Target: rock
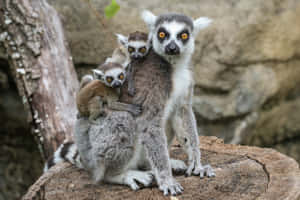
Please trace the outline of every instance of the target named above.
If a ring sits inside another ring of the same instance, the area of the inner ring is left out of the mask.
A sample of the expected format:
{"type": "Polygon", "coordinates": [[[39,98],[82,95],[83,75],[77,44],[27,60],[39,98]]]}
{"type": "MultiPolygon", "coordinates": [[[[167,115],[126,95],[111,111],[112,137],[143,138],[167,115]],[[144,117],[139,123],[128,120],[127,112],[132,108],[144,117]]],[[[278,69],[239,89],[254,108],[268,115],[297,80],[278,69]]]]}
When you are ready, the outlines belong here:
{"type": "MultiPolygon", "coordinates": [[[[285,200],[297,200],[300,196],[300,174],[299,165],[292,159],[271,149],[223,144],[223,142],[215,137],[200,137],[202,154],[203,154],[203,163],[210,163],[216,170],[216,178],[201,178],[195,176],[191,177],[176,176],[176,179],[182,184],[185,189],[183,194],[170,199],[194,199],[237,200],[255,199],[262,200],[272,200],[276,199],[285,200]]],[[[93,185],[87,173],[67,163],[62,163],[52,168],[46,173],[30,188],[28,192],[23,198],[23,200],[46,200],[75,199],[79,200],[84,199],[169,199],[171,197],[164,197],[162,193],[156,187],[134,191],[130,190],[129,187],[105,184],[93,185]]],[[[187,158],[177,144],[172,147],[171,156],[180,159],[186,160],[187,158]]]]}
{"type": "Polygon", "coordinates": [[[293,157],[298,160],[300,160],[300,142],[298,138],[300,138],[300,122],[299,113],[295,112],[300,110],[300,99],[296,99],[291,101],[285,102],[276,107],[269,110],[262,111],[258,120],[254,128],[253,134],[248,137],[245,137],[242,143],[247,144],[259,146],[265,146],[274,148],[293,157]]]}

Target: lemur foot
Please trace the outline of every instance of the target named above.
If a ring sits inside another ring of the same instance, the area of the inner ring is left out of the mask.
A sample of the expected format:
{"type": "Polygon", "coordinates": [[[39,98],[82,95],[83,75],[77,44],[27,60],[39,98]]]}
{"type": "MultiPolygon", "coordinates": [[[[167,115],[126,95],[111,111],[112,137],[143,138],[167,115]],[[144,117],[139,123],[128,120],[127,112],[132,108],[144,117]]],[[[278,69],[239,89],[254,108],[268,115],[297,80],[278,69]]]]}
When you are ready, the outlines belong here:
{"type": "Polygon", "coordinates": [[[215,177],[215,173],[213,168],[209,165],[206,165],[202,166],[201,164],[198,166],[190,165],[186,172],[186,176],[191,176],[192,174],[197,176],[200,175],[200,178],[204,178],[204,176],[211,177],[215,177]]]}
{"type": "Polygon", "coordinates": [[[125,183],[126,184],[131,187],[132,190],[136,190],[140,189],[139,184],[138,186],[137,182],[142,184],[143,186],[147,186],[146,187],[151,185],[153,178],[153,174],[150,172],[135,171],[131,170],[133,171],[128,171],[127,176],[126,176],[124,181],[125,183]]]}
{"type": "Polygon", "coordinates": [[[169,195],[170,194],[173,196],[177,195],[182,193],[184,189],[183,188],[173,177],[170,177],[160,181],[159,186],[159,190],[161,190],[165,196],[169,195]]]}
{"type": "Polygon", "coordinates": [[[173,173],[178,174],[184,174],[186,172],[187,168],[186,163],[185,165],[184,161],[180,160],[171,159],[170,162],[173,173]]]}

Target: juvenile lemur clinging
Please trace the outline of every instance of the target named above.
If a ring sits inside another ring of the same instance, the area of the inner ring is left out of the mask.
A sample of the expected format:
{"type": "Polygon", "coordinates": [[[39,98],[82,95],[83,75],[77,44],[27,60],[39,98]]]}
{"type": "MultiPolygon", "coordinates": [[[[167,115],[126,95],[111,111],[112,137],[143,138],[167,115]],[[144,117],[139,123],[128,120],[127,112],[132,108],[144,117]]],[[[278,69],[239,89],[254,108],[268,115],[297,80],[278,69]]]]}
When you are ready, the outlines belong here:
{"type": "Polygon", "coordinates": [[[108,61],[114,61],[126,63],[124,65],[128,66],[127,72],[128,90],[129,94],[134,97],[135,92],[135,88],[133,79],[135,71],[134,67],[132,67],[131,62],[139,61],[140,60],[144,59],[147,55],[151,47],[151,43],[148,39],[148,34],[143,32],[137,31],[130,33],[129,36],[125,36],[121,34],[116,34],[118,41],[120,45],[119,48],[115,49],[113,55],[114,59],[109,58],[108,61]]]}
{"type": "Polygon", "coordinates": [[[101,65],[96,69],[93,70],[94,77],[88,76],[84,76],[81,82],[80,87],[76,99],[77,107],[79,112],[81,116],[89,117],[90,121],[96,120],[101,114],[105,114],[107,112],[107,108],[110,109],[122,111],[127,111],[131,113],[135,116],[141,113],[141,109],[139,106],[130,104],[123,103],[118,101],[120,94],[120,88],[123,84],[126,78],[126,72],[123,66],[117,63],[108,62],[101,65]],[[105,104],[108,104],[106,109],[105,104]]]}

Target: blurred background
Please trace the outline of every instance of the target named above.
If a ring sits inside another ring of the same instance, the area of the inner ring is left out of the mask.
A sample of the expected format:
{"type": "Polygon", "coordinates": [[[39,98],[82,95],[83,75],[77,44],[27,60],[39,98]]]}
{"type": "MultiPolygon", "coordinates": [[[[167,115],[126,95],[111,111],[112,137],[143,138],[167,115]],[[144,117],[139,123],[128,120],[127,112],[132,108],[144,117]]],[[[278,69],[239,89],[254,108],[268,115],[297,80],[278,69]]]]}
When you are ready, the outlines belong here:
{"type": "MultiPolygon", "coordinates": [[[[146,8],[157,14],[168,12],[180,12],[192,17],[206,16],[211,18],[215,21],[210,27],[202,31],[197,37],[195,53],[193,57],[194,75],[196,81],[194,103],[194,108],[197,118],[200,134],[223,138],[226,143],[250,145],[273,148],[292,157],[300,162],[300,6],[299,0],[185,0],[167,0],[161,1],[155,0],[147,1],[137,0],[117,1],[121,8],[115,16],[111,19],[100,20],[91,8],[91,5],[102,17],[104,8],[111,2],[107,0],[91,0],[89,5],[86,0],[47,0],[60,14],[76,69],[80,77],[105,60],[117,45],[114,33],[120,33],[125,35],[136,30],[146,31],[146,28],[139,16],[140,11],[146,8]]],[[[23,109],[22,99],[18,95],[14,82],[10,74],[6,54],[0,45],[0,119],[1,123],[0,132],[0,200],[8,200],[19,199],[25,193],[28,188],[42,173],[43,162],[27,122],[26,114],[23,109]]]]}

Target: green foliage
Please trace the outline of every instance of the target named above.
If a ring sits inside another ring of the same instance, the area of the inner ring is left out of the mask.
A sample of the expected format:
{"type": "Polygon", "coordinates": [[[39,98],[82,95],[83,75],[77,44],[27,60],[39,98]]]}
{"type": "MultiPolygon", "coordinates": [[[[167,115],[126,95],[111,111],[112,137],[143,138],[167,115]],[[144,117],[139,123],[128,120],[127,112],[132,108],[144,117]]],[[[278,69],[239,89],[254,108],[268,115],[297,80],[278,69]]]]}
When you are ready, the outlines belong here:
{"type": "Polygon", "coordinates": [[[110,6],[109,4],[106,8],[105,6],[105,14],[106,18],[110,19],[112,17],[119,11],[120,7],[118,3],[117,4],[116,0],[111,0],[110,6]]]}

